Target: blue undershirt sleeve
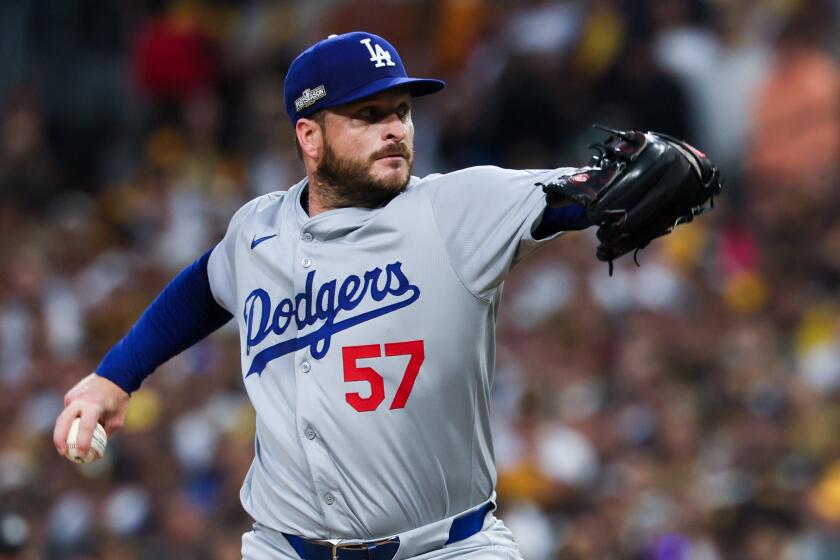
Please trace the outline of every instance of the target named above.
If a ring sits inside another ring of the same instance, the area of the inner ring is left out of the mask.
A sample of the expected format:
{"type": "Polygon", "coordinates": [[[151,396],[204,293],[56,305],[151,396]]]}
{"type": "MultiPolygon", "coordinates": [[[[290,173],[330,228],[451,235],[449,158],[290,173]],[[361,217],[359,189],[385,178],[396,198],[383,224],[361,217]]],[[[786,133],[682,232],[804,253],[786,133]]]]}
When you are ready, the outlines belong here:
{"type": "Polygon", "coordinates": [[[143,380],[159,366],[219,328],[231,319],[232,315],[217,303],[211,292],[207,270],[210,250],[176,276],[147,308],[125,337],[106,354],[96,369],[97,374],[113,382],[129,393],[138,389],[143,380]]]}
{"type": "Polygon", "coordinates": [[[555,208],[551,207],[547,207],[538,226],[532,233],[533,238],[539,240],[547,237],[561,231],[578,230],[585,229],[592,225],[587,216],[585,210],[582,206],[575,204],[555,208]]]}

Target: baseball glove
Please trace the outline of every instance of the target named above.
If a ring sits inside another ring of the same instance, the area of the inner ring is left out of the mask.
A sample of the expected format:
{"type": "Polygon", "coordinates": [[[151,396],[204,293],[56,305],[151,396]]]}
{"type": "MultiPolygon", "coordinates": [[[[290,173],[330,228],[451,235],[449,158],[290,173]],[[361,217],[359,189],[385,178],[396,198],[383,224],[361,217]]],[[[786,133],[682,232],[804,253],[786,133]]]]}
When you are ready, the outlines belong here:
{"type": "Polygon", "coordinates": [[[542,186],[549,206],[556,207],[575,203],[583,206],[591,223],[599,227],[596,232],[599,242],[596,255],[599,260],[608,262],[611,275],[613,260],[633,250],[635,256],[655,238],[669,233],[678,225],[692,221],[694,217],[713,207],[713,197],[720,193],[722,186],[719,172],[704,154],[687,143],[662,133],[634,131],[618,131],[595,125],[610,134],[606,141],[590,145],[598,151],[588,166],[542,186]]]}

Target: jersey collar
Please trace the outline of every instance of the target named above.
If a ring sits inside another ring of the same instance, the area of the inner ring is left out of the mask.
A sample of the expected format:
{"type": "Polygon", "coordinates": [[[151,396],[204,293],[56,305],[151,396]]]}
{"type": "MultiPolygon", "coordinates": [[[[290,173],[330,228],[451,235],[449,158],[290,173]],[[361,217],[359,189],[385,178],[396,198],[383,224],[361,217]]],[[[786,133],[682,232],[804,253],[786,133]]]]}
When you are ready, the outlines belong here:
{"type": "Polygon", "coordinates": [[[312,217],[309,216],[303,205],[303,196],[308,187],[308,178],[304,179],[290,189],[290,199],[293,203],[293,211],[296,222],[302,234],[311,233],[315,239],[323,241],[343,237],[365,225],[373,217],[383,208],[372,209],[352,207],[329,210],[312,217]]]}
{"type": "MultiPolygon", "coordinates": [[[[308,189],[308,178],[304,178],[289,189],[288,199],[291,203],[294,219],[302,234],[309,232],[317,239],[326,240],[342,237],[362,227],[392,202],[384,207],[375,209],[356,207],[340,208],[323,212],[314,217],[309,217],[303,198],[308,189]]],[[[421,180],[417,177],[411,176],[406,191],[410,190],[421,180]]]]}

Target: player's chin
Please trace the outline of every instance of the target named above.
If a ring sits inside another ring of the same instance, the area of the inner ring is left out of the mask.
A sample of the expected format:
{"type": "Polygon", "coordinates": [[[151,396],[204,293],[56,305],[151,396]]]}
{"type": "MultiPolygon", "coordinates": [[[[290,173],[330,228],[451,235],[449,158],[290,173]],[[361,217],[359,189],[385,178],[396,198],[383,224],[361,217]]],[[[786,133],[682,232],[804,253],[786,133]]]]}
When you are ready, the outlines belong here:
{"type": "Polygon", "coordinates": [[[400,191],[404,189],[407,184],[409,179],[410,169],[408,162],[403,158],[396,158],[401,161],[389,161],[395,158],[385,158],[389,160],[385,162],[378,160],[374,166],[374,170],[373,175],[379,184],[391,190],[400,191]]]}

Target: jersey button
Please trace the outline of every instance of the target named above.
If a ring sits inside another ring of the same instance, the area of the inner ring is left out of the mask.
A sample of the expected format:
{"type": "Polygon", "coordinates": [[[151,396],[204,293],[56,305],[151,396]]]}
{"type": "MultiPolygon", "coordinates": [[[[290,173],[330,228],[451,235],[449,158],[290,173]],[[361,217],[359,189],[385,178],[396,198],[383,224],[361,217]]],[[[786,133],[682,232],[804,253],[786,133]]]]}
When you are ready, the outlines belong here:
{"type": "Polygon", "coordinates": [[[324,496],[324,500],[326,504],[331,506],[335,503],[335,499],[333,495],[329,493],[328,493],[324,496]]]}
{"type": "Polygon", "coordinates": [[[302,259],[301,263],[304,268],[308,268],[311,266],[312,262],[308,257],[306,257],[302,259]]]}
{"type": "Polygon", "coordinates": [[[311,366],[309,362],[308,361],[304,361],[301,365],[301,370],[303,373],[307,373],[311,371],[311,366]]]}
{"type": "Polygon", "coordinates": [[[312,440],[316,438],[316,434],[314,430],[311,428],[307,428],[305,431],[305,437],[310,440],[312,440]]]}
{"type": "Polygon", "coordinates": [[[306,233],[303,233],[302,238],[305,242],[310,242],[312,241],[314,237],[312,233],[308,232],[304,232],[306,233]]]}

